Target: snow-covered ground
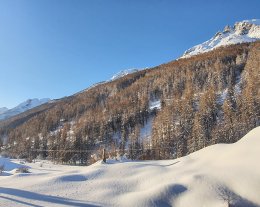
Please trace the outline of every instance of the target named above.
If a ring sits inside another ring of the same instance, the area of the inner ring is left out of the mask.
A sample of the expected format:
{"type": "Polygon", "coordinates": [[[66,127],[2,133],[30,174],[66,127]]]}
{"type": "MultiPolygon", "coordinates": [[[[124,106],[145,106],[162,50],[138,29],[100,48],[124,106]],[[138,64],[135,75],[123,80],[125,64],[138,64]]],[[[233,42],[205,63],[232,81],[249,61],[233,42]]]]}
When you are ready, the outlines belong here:
{"type": "Polygon", "coordinates": [[[260,155],[260,126],[252,131],[238,142],[234,144],[219,144],[205,148],[188,156],[173,160],[154,161],[118,162],[110,160],[105,164],[98,162],[90,166],[70,166],[54,165],[50,163],[42,161],[30,164],[26,163],[30,168],[31,173],[25,174],[20,173],[15,173],[14,169],[20,165],[17,160],[0,159],[0,165],[4,162],[7,169],[0,178],[0,206],[85,206],[164,206],[187,207],[223,207],[227,206],[226,198],[230,197],[237,206],[251,207],[256,206],[260,206],[260,166],[258,162],[260,155]]]}

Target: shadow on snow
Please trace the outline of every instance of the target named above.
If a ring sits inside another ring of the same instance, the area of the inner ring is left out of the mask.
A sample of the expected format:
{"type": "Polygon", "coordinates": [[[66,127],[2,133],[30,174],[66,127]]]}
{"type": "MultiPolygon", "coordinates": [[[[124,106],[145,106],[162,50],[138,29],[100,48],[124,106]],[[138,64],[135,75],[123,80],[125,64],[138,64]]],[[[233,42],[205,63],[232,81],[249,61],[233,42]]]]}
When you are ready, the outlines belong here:
{"type": "Polygon", "coordinates": [[[79,201],[65,198],[61,197],[48,195],[40,194],[28,191],[15,189],[11,188],[6,188],[0,187],[0,198],[12,201],[26,205],[36,207],[40,207],[40,205],[35,205],[27,202],[12,198],[1,195],[2,194],[4,194],[17,197],[28,199],[36,201],[41,201],[55,204],[59,204],[63,205],[79,207],[97,207],[102,205],[93,204],[84,202],[85,201],[79,201]]]}

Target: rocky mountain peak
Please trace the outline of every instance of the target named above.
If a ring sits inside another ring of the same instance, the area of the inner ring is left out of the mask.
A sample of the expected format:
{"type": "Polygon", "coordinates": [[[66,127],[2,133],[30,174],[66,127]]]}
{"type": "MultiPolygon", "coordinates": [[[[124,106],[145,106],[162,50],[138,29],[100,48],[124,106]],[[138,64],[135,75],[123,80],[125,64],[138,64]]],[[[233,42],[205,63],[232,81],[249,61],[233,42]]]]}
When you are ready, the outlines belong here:
{"type": "Polygon", "coordinates": [[[223,30],[218,32],[209,40],[205,42],[195,46],[185,51],[185,52],[181,58],[185,58],[202,53],[207,52],[216,48],[222,46],[247,42],[252,42],[260,39],[260,20],[256,19],[251,19],[253,20],[246,20],[238,22],[235,23],[232,27],[229,25],[225,26],[223,30]]]}

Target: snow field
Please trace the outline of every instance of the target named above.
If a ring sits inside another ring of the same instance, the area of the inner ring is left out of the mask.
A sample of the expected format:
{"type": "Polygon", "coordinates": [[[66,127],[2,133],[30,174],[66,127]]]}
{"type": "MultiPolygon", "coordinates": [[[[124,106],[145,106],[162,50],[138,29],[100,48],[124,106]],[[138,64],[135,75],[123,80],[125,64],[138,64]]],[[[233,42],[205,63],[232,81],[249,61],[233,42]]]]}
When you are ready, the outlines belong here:
{"type": "Polygon", "coordinates": [[[151,161],[127,161],[121,162],[113,160],[108,160],[106,164],[100,161],[90,166],[69,166],[55,165],[46,161],[41,161],[34,163],[26,163],[30,168],[30,173],[26,174],[20,173],[15,173],[14,168],[21,166],[16,160],[10,160],[1,158],[0,163],[5,160],[7,168],[4,175],[0,176],[0,206],[127,206],[164,206],[187,207],[200,207],[204,206],[219,207],[226,207],[227,203],[221,194],[219,189],[226,189],[235,197],[233,203],[237,206],[255,207],[260,205],[260,168],[258,162],[260,155],[260,127],[253,130],[238,142],[233,144],[219,144],[208,147],[182,158],[173,160],[151,161]]]}

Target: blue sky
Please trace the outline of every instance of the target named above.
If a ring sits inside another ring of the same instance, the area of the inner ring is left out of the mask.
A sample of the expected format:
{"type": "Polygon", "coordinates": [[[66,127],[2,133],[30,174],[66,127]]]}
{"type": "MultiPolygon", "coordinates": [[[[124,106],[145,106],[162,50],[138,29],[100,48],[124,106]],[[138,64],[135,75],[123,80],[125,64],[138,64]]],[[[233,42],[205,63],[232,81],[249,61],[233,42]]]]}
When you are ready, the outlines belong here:
{"type": "Polygon", "coordinates": [[[260,18],[260,0],[243,1],[225,0],[212,1],[158,0],[19,0],[0,0],[0,106],[12,107],[29,98],[59,98],[73,94],[89,86],[94,83],[109,79],[113,74],[124,69],[150,67],[165,63],[178,57],[187,49],[212,37],[218,30],[222,30],[225,25],[229,24],[233,25],[237,21],[247,19],[260,18]]]}

